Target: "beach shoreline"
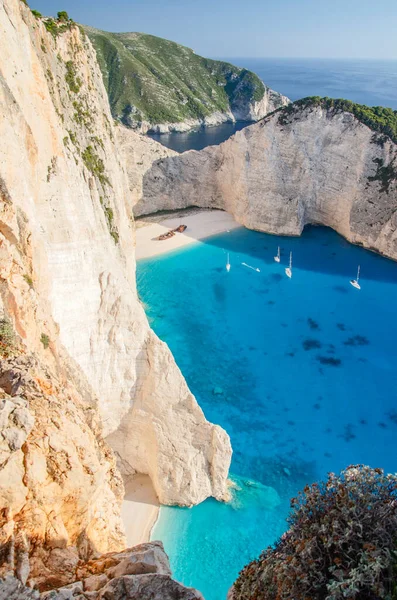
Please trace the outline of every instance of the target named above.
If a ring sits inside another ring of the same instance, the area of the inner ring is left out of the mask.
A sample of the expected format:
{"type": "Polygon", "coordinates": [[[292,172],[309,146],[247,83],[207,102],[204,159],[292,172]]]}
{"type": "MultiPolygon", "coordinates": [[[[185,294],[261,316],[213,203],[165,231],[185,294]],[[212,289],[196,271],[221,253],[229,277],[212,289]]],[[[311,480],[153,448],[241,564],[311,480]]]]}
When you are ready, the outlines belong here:
{"type": "Polygon", "coordinates": [[[125,530],[128,548],[150,541],[151,533],[157,521],[160,509],[160,505],[153,486],[149,476],[140,474],[136,474],[130,478],[125,483],[125,496],[122,504],[121,515],[122,520],[125,530]]]}
{"type": "Polygon", "coordinates": [[[208,237],[241,227],[229,213],[219,210],[188,209],[184,211],[178,211],[169,215],[151,215],[136,220],[136,260],[157,256],[201,241],[208,237]],[[182,233],[176,233],[173,237],[160,241],[155,238],[182,224],[187,225],[186,230],[182,233]]]}

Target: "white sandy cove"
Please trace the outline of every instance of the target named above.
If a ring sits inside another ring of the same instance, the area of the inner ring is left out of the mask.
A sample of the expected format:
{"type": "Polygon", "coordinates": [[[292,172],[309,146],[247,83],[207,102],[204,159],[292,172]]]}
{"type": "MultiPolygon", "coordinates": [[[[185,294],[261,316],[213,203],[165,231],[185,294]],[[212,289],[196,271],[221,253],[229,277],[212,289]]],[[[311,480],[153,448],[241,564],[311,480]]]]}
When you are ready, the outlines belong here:
{"type": "MultiPolygon", "coordinates": [[[[150,217],[151,220],[140,219],[137,223],[136,238],[136,259],[145,258],[155,256],[194,243],[206,237],[240,227],[228,213],[218,210],[207,210],[192,213],[180,211],[177,216],[153,222],[154,217],[150,217]],[[159,241],[154,238],[184,223],[188,227],[183,234],[176,233],[171,239],[159,241]]],[[[152,529],[158,517],[160,506],[150,478],[145,475],[134,475],[125,485],[125,495],[122,507],[121,514],[129,547],[149,541],[152,529]]]]}
{"type": "Polygon", "coordinates": [[[206,237],[221,233],[239,227],[231,215],[221,210],[208,210],[191,214],[168,218],[159,222],[153,222],[147,221],[143,218],[138,221],[138,227],[136,231],[136,259],[152,257],[196,242],[206,237]],[[177,233],[172,237],[168,239],[160,241],[155,239],[160,235],[179,226],[181,224],[186,224],[187,228],[184,233],[177,233]]]}
{"type": "Polygon", "coordinates": [[[150,479],[147,475],[141,475],[139,474],[132,477],[125,485],[125,496],[122,504],[121,515],[125,530],[128,548],[149,541],[152,528],[157,520],[160,506],[154,489],[150,479]]]}

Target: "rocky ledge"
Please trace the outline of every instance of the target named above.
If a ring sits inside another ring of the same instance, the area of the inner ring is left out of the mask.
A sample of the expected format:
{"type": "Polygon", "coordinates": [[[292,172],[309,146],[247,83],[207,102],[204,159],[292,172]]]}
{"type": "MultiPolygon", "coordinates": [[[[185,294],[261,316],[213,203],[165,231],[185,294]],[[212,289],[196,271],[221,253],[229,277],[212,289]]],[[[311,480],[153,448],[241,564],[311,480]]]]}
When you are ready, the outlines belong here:
{"type": "Polygon", "coordinates": [[[161,542],[156,541],[148,544],[143,544],[119,553],[111,553],[104,555],[97,559],[76,565],[74,574],[75,580],[69,585],[40,593],[36,590],[26,587],[14,577],[8,577],[0,581],[0,600],[141,600],[203,600],[202,595],[195,589],[186,587],[172,579],[168,559],[161,542]]]}

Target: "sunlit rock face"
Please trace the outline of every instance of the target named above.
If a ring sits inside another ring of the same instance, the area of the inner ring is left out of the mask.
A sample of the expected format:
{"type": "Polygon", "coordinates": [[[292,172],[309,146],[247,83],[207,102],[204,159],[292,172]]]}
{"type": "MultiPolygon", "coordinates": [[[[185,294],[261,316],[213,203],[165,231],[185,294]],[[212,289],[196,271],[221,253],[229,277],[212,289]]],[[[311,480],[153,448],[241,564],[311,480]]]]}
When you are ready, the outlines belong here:
{"type": "Polygon", "coordinates": [[[238,132],[223,144],[166,158],[160,158],[144,176],[142,197],[134,208],[135,215],[149,214],[161,210],[197,206],[223,209],[231,213],[239,223],[251,229],[277,234],[299,235],[306,224],[321,224],[331,227],[351,241],[397,259],[396,211],[397,207],[396,166],[396,146],[390,139],[375,133],[349,113],[313,107],[294,111],[290,114],[276,113],[238,132]]]}
{"type": "Polygon", "coordinates": [[[202,595],[195,589],[186,587],[172,579],[168,559],[161,542],[146,543],[119,553],[110,553],[89,561],[79,564],[75,569],[73,582],[66,586],[55,588],[50,591],[40,593],[25,586],[15,578],[11,577],[0,580],[0,599],[5,600],[67,600],[75,598],[81,600],[203,600],[202,595]]]}
{"type": "Polygon", "coordinates": [[[53,585],[67,583],[78,560],[125,547],[125,540],[119,516],[123,487],[116,461],[127,472],[141,471],[150,475],[161,502],[190,505],[211,495],[223,499],[231,453],[229,438],[222,429],[207,422],[178,369],[169,350],[150,329],[135,287],[134,229],[131,196],[99,69],[90,43],[78,27],[70,23],[52,35],[21,0],[4,0],[0,5],[0,239],[0,417],[4,432],[0,440],[1,468],[0,516],[3,547],[8,549],[1,575],[17,572],[21,580],[53,585]]]}

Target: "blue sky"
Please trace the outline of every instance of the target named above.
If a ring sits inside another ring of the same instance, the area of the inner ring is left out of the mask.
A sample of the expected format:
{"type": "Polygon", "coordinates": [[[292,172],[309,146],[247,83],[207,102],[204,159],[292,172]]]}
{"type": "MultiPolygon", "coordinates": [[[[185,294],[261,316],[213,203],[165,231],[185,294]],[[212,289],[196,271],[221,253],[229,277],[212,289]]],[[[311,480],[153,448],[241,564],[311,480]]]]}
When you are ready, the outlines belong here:
{"type": "Polygon", "coordinates": [[[29,0],[31,6],[46,15],[55,14],[59,10],[67,10],[74,20],[108,31],[139,31],[167,38],[191,47],[199,54],[214,57],[310,57],[397,58],[397,0],[332,0],[328,2],[320,0],[110,0],[29,0]]]}

